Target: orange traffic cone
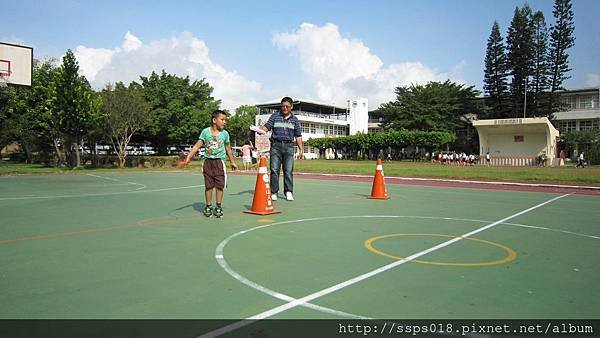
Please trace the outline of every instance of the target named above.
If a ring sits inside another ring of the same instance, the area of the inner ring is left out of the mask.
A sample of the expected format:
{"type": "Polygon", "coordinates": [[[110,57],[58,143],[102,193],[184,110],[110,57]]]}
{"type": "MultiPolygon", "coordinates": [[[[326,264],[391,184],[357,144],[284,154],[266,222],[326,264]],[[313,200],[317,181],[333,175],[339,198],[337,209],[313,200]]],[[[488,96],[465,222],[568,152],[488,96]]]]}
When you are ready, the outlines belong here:
{"type": "Polygon", "coordinates": [[[389,199],[389,198],[385,184],[383,171],[382,160],[378,158],[377,163],[376,170],[374,178],[373,183],[371,194],[368,198],[373,199],[389,199]]]}
{"type": "Polygon", "coordinates": [[[280,213],[280,211],[274,209],[271,197],[270,184],[270,179],[267,170],[265,156],[260,158],[258,173],[255,188],[252,206],[250,210],[242,211],[245,213],[264,215],[272,214],[276,213],[280,213]]]}

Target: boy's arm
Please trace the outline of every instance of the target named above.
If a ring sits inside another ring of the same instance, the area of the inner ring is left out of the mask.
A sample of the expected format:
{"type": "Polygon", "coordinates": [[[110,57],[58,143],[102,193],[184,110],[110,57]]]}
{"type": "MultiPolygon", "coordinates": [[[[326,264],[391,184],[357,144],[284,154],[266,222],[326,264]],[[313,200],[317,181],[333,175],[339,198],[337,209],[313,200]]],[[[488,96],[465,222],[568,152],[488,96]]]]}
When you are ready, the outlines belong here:
{"type": "Polygon", "coordinates": [[[199,149],[203,145],[203,141],[202,140],[198,140],[191,150],[186,158],[185,162],[188,163],[190,163],[194,155],[199,149]]]}
{"type": "Polygon", "coordinates": [[[237,164],[236,164],[232,153],[232,149],[230,143],[228,143],[225,145],[227,156],[228,158],[231,163],[232,168],[234,171],[238,169],[237,164]]]}

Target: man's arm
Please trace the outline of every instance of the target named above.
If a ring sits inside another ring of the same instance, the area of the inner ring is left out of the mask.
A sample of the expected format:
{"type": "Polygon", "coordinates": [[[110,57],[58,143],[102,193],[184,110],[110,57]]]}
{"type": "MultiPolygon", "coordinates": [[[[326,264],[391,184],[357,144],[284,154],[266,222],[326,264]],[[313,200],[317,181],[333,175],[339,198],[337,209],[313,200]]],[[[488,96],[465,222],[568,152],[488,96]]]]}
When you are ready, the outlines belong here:
{"type": "Polygon", "coordinates": [[[225,145],[227,156],[228,158],[234,171],[238,169],[237,164],[236,164],[232,153],[232,149],[230,143],[228,143],[225,145]]]}
{"type": "Polygon", "coordinates": [[[263,126],[259,126],[259,129],[264,130],[262,131],[267,132],[269,131],[273,128],[274,122],[274,114],[272,114],[267,121],[263,126]]]}
{"type": "Polygon", "coordinates": [[[304,159],[303,142],[301,135],[300,137],[296,137],[296,144],[297,144],[299,149],[299,153],[298,158],[300,159],[304,159]]]}
{"type": "Polygon", "coordinates": [[[304,154],[303,145],[302,134],[301,125],[300,121],[296,118],[295,119],[294,132],[296,143],[298,146],[299,152],[298,159],[304,159],[304,154]]]}
{"type": "Polygon", "coordinates": [[[203,141],[199,139],[195,144],[191,150],[186,158],[185,162],[188,163],[190,163],[195,153],[202,147],[203,143],[203,141]]]}

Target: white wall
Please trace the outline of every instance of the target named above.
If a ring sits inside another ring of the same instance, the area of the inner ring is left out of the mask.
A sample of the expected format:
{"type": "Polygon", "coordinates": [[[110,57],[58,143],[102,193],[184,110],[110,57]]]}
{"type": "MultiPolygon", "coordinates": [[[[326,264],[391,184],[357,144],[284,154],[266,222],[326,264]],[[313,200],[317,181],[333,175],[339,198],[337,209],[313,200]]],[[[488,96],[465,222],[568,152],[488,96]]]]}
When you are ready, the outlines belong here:
{"type": "Polygon", "coordinates": [[[487,138],[487,147],[482,147],[482,152],[484,155],[488,148],[492,156],[536,156],[544,151],[548,155],[548,150],[546,149],[547,143],[546,135],[541,133],[524,133],[519,135],[524,136],[524,142],[515,142],[513,137],[517,134],[511,133],[509,134],[490,134],[487,138]]]}
{"type": "Polygon", "coordinates": [[[359,132],[364,133],[368,133],[368,99],[364,98],[355,99],[349,100],[349,115],[348,119],[349,129],[349,134],[354,135],[359,132]]]}

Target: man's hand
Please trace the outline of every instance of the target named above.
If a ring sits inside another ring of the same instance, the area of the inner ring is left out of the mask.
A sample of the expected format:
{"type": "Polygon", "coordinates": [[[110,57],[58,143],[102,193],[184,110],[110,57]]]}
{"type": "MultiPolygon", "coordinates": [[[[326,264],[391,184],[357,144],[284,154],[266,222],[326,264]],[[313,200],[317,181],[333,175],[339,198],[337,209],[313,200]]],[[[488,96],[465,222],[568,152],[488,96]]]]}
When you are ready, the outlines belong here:
{"type": "Polygon", "coordinates": [[[258,133],[261,134],[261,135],[266,133],[265,131],[258,127],[254,125],[251,125],[250,128],[250,130],[258,133]]]}
{"type": "Polygon", "coordinates": [[[236,163],[232,162],[231,165],[233,171],[237,171],[238,169],[238,167],[236,163]]]}
{"type": "Polygon", "coordinates": [[[189,162],[186,158],[186,160],[178,162],[177,167],[180,168],[188,165],[189,163],[189,162]]]}

